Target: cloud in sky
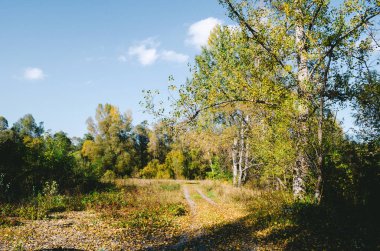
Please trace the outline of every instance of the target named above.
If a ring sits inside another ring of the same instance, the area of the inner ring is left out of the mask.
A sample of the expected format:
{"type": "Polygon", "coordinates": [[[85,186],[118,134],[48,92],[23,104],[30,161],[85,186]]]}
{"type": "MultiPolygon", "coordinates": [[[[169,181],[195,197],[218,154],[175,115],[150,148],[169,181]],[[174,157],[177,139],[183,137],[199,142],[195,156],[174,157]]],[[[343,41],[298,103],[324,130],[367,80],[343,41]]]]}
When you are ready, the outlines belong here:
{"type": "Polygon", "coordinates": [[[189,58],[189,56],[184,54],[178,53],[174,51],[169,50],[165,50],[160,54],[160,58],[163,60],[172,62],[183,63],[187,62],[189,58]]]}
{"type": "Polygon", "coordinates": [[[188,32],[188,37],[185,42],[194,46],[199,49],[203,46],[207,45],[208,40],[210,33],[216,25],[220,25],[224,22],[223,21],[213,17],[209,17],[209,18],[204,19],[194,23],[189,27],[188,32]]]}
{"type": "Polygon", "coordinates": [[[129,48],[128,53],[128,54],[132,56],[136,56],[139,62],[143,65],[149,65],[154,63],[158,58],[158,56],[156,48],[149,48],[144,45],[141,45],[137,46],[133,46],[129,48]]]}
{"type": "MultiPolygon", "coordinates": [[[[170,50],[159,50],[160,43],[153,38],[149,38],[137,44],[130,47],[129,46],[128,53],[129,56],[136,57],[140,64],[145,66],[150,65],[154,63],[159,59],[165,61],[179,63],[183,63],[188,61],[188,55],[183,54],[170,50]]],[[[117,58],[121,62],[126,62],[127,58],[122,54],[117,58]]]]}
{"type": "Polygon", "coordinates": [[[43,80],[46,76],[43,71],[42,69],[33,67],[29,67],[24,70],[24,74],[23,75],[24,79],[29,80],[43,80]]]}

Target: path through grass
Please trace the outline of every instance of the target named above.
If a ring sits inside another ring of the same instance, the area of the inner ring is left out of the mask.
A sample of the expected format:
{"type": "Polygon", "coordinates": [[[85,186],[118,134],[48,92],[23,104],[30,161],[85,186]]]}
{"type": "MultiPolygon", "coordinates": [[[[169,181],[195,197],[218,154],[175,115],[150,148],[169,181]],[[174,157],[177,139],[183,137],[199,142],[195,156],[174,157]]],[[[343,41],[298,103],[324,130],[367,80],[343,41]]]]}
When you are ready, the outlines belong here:
{"type": "Polygon", "coordinates": [[[115,187],[83,195],[69,196],[42,197],[17,205],[0,205],[0,250],[60,250],[65,249],[88,250],[311,250],[375,250],[380,248],[378,236],[378,225],[373,224],[373,229],[364,227],[360,218],[345,218],[342,213],[335,214],[311,204],[301,204],[293,202],[289,193],[235,188],[226,183],[206,181],[195,182],[166,180],[145,180],[129,179],[115,181],[115,187]]]}

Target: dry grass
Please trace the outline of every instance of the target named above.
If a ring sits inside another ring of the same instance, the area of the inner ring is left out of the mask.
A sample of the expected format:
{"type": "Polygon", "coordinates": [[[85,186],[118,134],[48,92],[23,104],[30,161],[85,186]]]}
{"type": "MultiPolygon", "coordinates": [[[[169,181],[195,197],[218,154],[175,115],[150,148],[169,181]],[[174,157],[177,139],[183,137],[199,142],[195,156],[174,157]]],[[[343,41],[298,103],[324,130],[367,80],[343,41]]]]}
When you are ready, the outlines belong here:
{"type": "MultiPolygon", "coordinates": [[[[31,250],[62,247],[89,250],[97,250],[101,248],[107,248],[107,250],[134,249],[153,247],[157,245],[162,245],[181,235],[178,222],[180,218],[186,217],[187,208],[183,198],[179,183],[175,181],[157,180],[144,180],[132,179],[130,180],[115,180],[116,188],[101,192],[96,192],[86,195],[79,195],[75,197],[75,203],[80,203],[86,211],[78,212],[69,211],[60,213],[49,213],[45,219],[37,220],[28,220],[24,217],[17,217],[21,222],[23,226],[3,226],[0,230],[0,250],[24,249],[31,250]]],[[[31,207],[29,205],[20,205],[18,210],[31,207]]]]}
{"type": "MultiPolygon", "coordinates": [[[[0,250],[33,250],[53,248],[75,248],[85,250],[98,250],[102,248],[109,250],[199,250],[253,250],[302,250],[306,249],[325,250],[348,249],[358,242],[363,247],[376,247],[374,242],[368,246],[364,239],[372,232],[367,231],[360,235],[352,229],[345,227],[350,221],[345,220],[337,221],[332,218],[329,212],[313,206],[293,202],[291,195],[286,192],[236,188],[225,182],[213,181],[185,181],[129,179],[115,181],[116,186],[112,189],[60,200],[66,211],[59,213],[49,213],[47,218],[36,220],[28,220],[18,216],[13,206],[2,207],[0,211],[14,222],[21,223],[13,227],[10,220],[5,220],[5,226],[0,228],[0,250]],[[182,193],[184,186],[194,204],[192,211],[182,193]],[[199,190],[217,204],[211,203],[199,194],[199,190]],[[74,207],[84,211],[71,211],[74,207]],[[346,237],[341,234],[347,232],[351,234],[346,237]],[[331,237],[335,241],[325,242],[331,237]]],[[[49,212],[49,206],[56,207],[55,198],[47,199],[41,198],[41,205],[49,212]]]]}

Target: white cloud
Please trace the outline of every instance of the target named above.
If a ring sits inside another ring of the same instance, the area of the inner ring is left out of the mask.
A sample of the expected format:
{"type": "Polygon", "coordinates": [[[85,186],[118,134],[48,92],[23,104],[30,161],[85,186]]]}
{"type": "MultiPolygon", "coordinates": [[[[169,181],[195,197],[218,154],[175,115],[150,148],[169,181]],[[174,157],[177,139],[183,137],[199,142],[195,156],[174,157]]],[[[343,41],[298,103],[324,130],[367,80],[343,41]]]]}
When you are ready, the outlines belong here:
{"type": "Polygon", "coordinates": [[[43,71],[39,68],[29,67],[27,68],[26,68],[23,75],[24,79],[29,80],[43,80],[46,76],[43,71]]]}
{"type": "Polygon", "coordinates": [[[180,63],[184,63],[188,61],[189,56],[184,54],[178,53],[174,51],[169,50],[165,50],[160,54],[160,58],[163,60],[167,61],[180,63]]]}
{"type": "Polygon", "coordinates": [[[220,25],[224,22],[223,21],[213,17],[209,17],[209,18],[204,19],[192,24],[189,28],[188,31],[188,37],[186,41],[187,43],[192,45],[196,47],[196,48],[200,48],[203,46],[207,45],[208,40],[210,33],[216,25],[220,25]]]}
{"type": "MultiPolygon", "coordinates": [[[[133,46],[129,47],[128,52],[128,56],[136,57],[139,62],[144,66],[154,64],[157,60],[161,60],[170,62],[183,63],[188,61],[188,55],[183,54],[170,50],[159,50],[160,43],[153,38],[149,38],[133,46]]],[[[118,61],[124,62],[128,59],[123,54],[118,57],[118,61]]]]}
{"type": "Polygon", "coordinates": [[[157,50],[154,48],[148,48],[144,45],[142,45],[138,46],[130,47],[128,53],[129,51],[129,55],[133,56],[137,56],[137,57],[139,61],[142,65],[149,65],[154,63],[158,58],[157,50]]]}
{"type": "Polygon", "coordinates": [[[153,38],[149,38],[145,40],[134,46],[129,47],[128,54],[131,56],[135,56],[142,65],[149,65],[154,63],[159,57],[158,53],[157,52],[157,48],[159,45],[153,38]]]}

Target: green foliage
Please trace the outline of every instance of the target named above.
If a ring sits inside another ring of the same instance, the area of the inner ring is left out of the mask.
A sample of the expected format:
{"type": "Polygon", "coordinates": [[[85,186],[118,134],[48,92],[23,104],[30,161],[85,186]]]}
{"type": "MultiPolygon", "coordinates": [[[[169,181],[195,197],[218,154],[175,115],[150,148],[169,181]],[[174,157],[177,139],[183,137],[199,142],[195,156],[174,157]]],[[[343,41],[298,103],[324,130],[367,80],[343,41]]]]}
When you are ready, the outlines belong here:
{"type": "Polygon", "coordinates": [[[228,171],[222,169],[219,162],[219,158],[217,157],[216,156],[210,166],[211,170],[210,172],[206,172],[206,175],[207,179],[218,180],[231,180],[232,178],[232,176],[230,172],[226,172],[228,171]]]}
{"type": "Polygon", "coordinates": [[[43,121],[38,124],[36,123],[34,118],[31,114],[27,114],[16,122],[13,126],[12,129],[19,134],[23,136],[37,137],[41,136],[44,131],[43,125],[43,121]]]}
{"type": "Polygon", "coordinates": [[[107,170],[103,175],[102,177],[102,181],[110,183],[114,182],[114,181],[116,177],[115,173],[111,170],[107,170]]]}
{"type": "Polygon", "coordinates": [[[2,116],[0,116],[0,131],[6,130],[8,127],[8,121],[2,116]]]}
{"type": "Polygon", "coordinates": [[[170,184],[162,184],[161,183],[160,188],[167,191],[172,191],[179,190],[180,188],[180,184],[172,184],[168,183],[170,184]]]}
{"type": "Polygon", "coordinates": [[[374,71],[375,72],[368,72],[365,76],[364,80],[359,82],[358,85],[353,94],[355,103],[354,104],[354,108],[356,108],[356,124],[360,126],[362,138],[367,141],[379,140],[380,134],[380,82],[379,73],[374,71]]]}
{"type": "Polygon", "coordinates": [[[175,174],[173,178],[178,179],[183,179],[185,178],[184,174],[185,158],[185,157],[182,151],[176,150],[172,150],[166,155],[165,162],[165,167],[175,174]]]}
{"type": "Polygon", "coordinates": [[[101,176],[107,170],[113,170],[118,176],[131,175],[135,164],[133,157],[135,153],[134,144],[134,140],[131,134],[132,130],[132,119],[130,114],[121,114],[117,107],[107,104],[103,105],[99,104],[95,114],[96,124],[92,118],[88,119],[88,129],[94,140],[86,140],[83,144],[81,152],[84,160],[96,168],[101,176]]]}
{"type": "Polygon", "coordinates": [[[114,209],[114,210],[122,208],[124,206],[126,206],[129,202],[127,195],[124,190],[119,190],[121,191],[98,192],[94,192],[90,194],[83,197],[82,200],[83,205],[87,208],[100,210],[101,209],[114,209]]]}
{"type": "Polygon", "coordinates": [[[161,165],[157,159],[153,159],[153,160],[149,162],[147,166],[142,169],[139,174],[140,177],[145,178],[153,178],[157,177],[158,169],[159,169],[161,165]]]}

